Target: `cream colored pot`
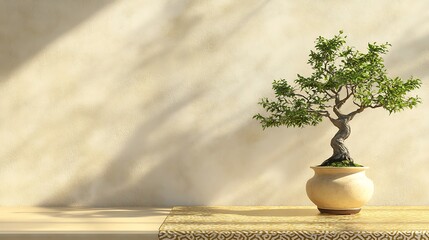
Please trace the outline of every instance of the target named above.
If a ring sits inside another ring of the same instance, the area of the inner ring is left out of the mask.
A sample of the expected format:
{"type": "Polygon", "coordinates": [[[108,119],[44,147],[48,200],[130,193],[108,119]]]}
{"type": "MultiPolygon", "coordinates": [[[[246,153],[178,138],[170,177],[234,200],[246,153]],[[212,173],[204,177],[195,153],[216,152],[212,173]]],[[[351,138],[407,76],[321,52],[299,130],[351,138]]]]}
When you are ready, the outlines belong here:
{"type": "Polygon", "coordinates": [[[320,212],[332,214],[351,214],[358,213],[363,205],[369,201],[372,196],[374,188],[373,183],[365,174],[365,170],[369,167],[311,167],[315,173],[313,177],[308,180],[306,187],[307,194],[310,199],[318,208],[320,212]]]}

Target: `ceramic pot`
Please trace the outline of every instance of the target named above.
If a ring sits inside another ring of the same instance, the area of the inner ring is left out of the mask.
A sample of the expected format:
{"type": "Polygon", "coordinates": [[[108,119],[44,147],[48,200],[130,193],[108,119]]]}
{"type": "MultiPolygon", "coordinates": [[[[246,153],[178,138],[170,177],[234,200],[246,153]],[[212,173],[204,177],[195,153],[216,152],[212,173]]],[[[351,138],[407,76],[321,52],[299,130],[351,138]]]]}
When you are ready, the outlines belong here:
{"type": "Polygon", "coordinates": [[[372,196],[374,188],[373,182],[364,174],[368,167],[323,167],[317,166],[315,167],[311,167],[315,173],[313,177],[307,181],[306,188],[307,195],[310,199],[318,208],[321,213],[336,214],[354,214],[359,212],[362,206],[368,202],[372,196]]]}

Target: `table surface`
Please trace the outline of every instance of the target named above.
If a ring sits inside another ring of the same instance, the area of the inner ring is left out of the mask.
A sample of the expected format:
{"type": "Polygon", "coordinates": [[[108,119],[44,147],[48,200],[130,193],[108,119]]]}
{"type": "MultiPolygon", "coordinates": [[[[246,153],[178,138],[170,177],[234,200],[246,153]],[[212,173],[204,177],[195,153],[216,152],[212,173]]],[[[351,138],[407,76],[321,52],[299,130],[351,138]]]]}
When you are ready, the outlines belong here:
{"type": "Polygon", "coordinates": [[[226,239],[253,239],[255,233],[265,234],[262,239],[272,239],[283,234],[282,239],[308,239],[308,232],[312,239],[320,239],[310,234],[322,232],[321,239],[338,239],[337,233],[353,234],[357,232],[371,234],[364,239],[390,239],[381,233],[387,232],[394,237],[399,233],[403,236],[420,236],[414,239],[429,239],[429,207],[366,207],[358,215],[344,216],[323,215],[318,213],[315,207],[214,207],[176,207],[172,210],[168,208],[72,208],[0,207],[0,239],[46,239],[54,237],[58,239],[74,239],[79,236],[83,239],[124,239],[154,240],[158,237],[162,240],[171,239],[194,239],[199,233],[205,239],[221,238],[226,239]],[[298,237],[292,234],[285,236],[286,232],[296,233],[298,237]],[[232,233],[238,233],[238,237],[232,233]]]}
{"type": "Polygon", "coordinates": [[[50,208],[28,207],[0,207],[0,239],[53,239],[90,239],[141,239],[154,240],[158,239],[158,231],[160,226],[172,208],[50,208]]]}
{"type": "Polygon", "coordinates": [[[415,231],[420,231],[429,232],[429,207],[364,207],[360,213],[353,215],[330,215],[320,214],[315,207],[257,207],[231,206],[229,207],[174,207],[173,209],[162,225],[160,231],[165,233],[201,231],[221,232],[230,231],[300,231],[310,232],[329,231],[335,232],[342,231],[378,232],[395,231],[402,231],[406,232],[415,231]]]}

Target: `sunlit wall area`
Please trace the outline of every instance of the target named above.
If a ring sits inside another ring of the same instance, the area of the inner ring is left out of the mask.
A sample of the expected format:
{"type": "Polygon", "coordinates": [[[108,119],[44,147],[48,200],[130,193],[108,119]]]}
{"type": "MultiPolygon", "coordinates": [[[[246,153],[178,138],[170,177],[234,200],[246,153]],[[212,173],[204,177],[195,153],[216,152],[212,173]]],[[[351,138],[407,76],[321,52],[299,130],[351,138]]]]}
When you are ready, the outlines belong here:
{"type": "Polygon", "coordinates": [[[348,42],[364,52],[367,42],[390,42],[393,46],[385,59],[389,74],[406,78],[412,75],[422,79],[423,85],[417,93],[424,101],[418,108],[390,115],[382,110],[366,111],[351,122],[352,134],[347,143],[355,161],[370,167],[368,174],[375,184],[375,193],[370,205],[429,205],[429,196],[427,170],[429,166],[427,150],[429,146],[429,1],[297,1],[263,0],[238,1],[146,0],[115,1],[103,0],[38,0],[2,0],[0,8],[0,206],[36,205],[41,206],[154,206],[189,205],[310,205],[305,192],[305,182],[313,175],[310,166],[319,164],[331,155],[330,140],[337,130],[328,122],[302,129],[282,128],[263,130],[251,116],[263,110],[256,104],[262,96],[271,96],[272,79],[286,78],[292,81],[297,73],[310,75],[307,58],[317,36],[331,37],[343,29],[348,36],[348,42]]]}

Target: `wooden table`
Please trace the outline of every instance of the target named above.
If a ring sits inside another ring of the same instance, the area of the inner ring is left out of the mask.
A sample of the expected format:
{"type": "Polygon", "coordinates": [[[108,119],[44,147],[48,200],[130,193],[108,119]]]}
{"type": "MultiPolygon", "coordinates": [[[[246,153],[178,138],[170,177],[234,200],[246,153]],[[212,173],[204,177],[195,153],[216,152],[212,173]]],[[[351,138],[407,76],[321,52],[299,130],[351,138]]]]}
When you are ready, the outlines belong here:
{"type": "Polygon", "coordinates": [[[171,208],[131,208],[127,207],[105,208],[51,208],[29,207],[0,207],[0,240],[73,240],[77,239],[94,240],[157,240],[158,230],[161,224],[169,213],[171,208]]]}
{"type": "Polygon", "coordinates": [[[224,240],[255,239],[267,240],[272,239],[325,239],[429,239],[429,207],[364,207],[360,213],[355,215],[322,215],[313,207],[237,207],[174,207],[160,228],[159,235],[160,240],[189,240],[220,239],[224,240]]]}

